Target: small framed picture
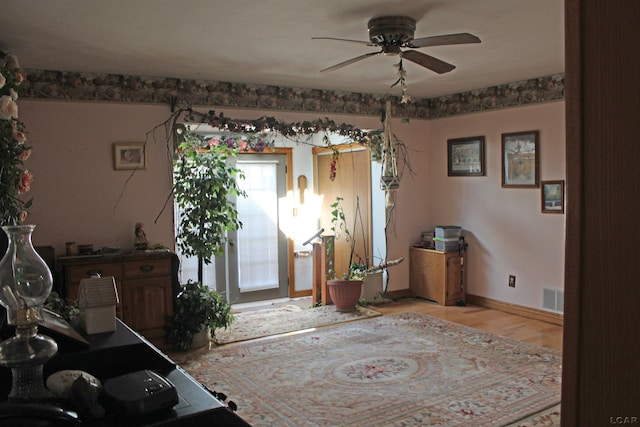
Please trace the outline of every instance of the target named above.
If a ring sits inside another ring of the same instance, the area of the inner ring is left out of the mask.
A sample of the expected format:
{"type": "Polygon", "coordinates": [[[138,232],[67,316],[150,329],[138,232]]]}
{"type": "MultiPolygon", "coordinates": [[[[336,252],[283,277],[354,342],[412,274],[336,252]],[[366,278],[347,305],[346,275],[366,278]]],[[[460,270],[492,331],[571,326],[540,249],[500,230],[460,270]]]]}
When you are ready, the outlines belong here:
{"type": "Polygon", "coordinates": [[[526,132],[506,133],[502,135],[502,187],[525,188],[539,188],[539,177],[538,173],[539,167],[539,131],[528,131],[526,132]]]}
{"type": "Polygon", "coordinates": [[[541,186],[541,209],[542,213],[564,213],[564,180],[556,180],[554,181],[542,181],[541,186]]]}
{"type": "Polygon", "coordinates": [[[448,176],[485,176],[485,140],[484,136],[471,137],[454,139],[447,140],[448,146],[447,156],[448,162],[448,176]]]}
{"type": "Polygon", "coordinates": [[[114,143],[114,169],[121,170],[146,169],[146,158],[145,143],[114,143]]]}

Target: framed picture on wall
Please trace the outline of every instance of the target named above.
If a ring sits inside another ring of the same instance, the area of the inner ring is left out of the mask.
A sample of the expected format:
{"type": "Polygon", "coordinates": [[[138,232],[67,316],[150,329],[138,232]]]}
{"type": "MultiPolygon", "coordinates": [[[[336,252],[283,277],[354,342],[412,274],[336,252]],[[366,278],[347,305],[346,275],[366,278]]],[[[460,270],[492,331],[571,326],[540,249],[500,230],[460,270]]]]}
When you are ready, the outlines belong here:
{"type": "Polygon", "coordinates": [[[485,140],[484,136],[471,137],[454,139],[447,140],[448,146],[447,156],[448,164],[448,176],[485,176],[485,140]]]}
{"type": "Polygon", "coordinates": [[[114,143],[114,169],[121,170],[146,169],[146,158],[145,143],[114,143]]]}
{"type": "Polygon", "coordinates": [[[542,181],[541,186],[541,209],[542,213],[564,213],[564,180],[556,180],[554,181],[542,181]]]}
{"type": "Polygon", "coordinates": [[[502,187],[527,188],[539,188],[539,131],[525,131],[527,132],[506,133],[502,134],[502,187]]]}

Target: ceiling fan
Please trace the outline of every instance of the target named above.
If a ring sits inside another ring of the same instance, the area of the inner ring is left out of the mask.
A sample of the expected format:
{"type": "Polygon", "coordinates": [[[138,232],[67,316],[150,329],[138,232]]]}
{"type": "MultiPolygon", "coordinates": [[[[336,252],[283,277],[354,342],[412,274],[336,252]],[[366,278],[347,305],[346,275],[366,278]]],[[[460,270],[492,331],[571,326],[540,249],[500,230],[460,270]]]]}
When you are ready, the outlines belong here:
{"type": "Polygon", "coordinates": [[[414,39],[414,34],[416,26],[416,21],[410,17],[396,16],[385,16],[371,19],[368,23],[369,42],[365,41],[328,37],[315,37],[311,39],[336,40],[362,44],[372,47],[380,47],[381,51],[364,54],[321,70],[321,72],[336,70],[364,59],[382,54],[390,56],[399,56],[435,72],[439,74],[450,72],[455,66],[439,59],[415,50],[401,50],[402,47],[411,49],[435,46],[476,43],[482,42],[477,36],[467,33],[461,33],[427,37],[414,39]]]}

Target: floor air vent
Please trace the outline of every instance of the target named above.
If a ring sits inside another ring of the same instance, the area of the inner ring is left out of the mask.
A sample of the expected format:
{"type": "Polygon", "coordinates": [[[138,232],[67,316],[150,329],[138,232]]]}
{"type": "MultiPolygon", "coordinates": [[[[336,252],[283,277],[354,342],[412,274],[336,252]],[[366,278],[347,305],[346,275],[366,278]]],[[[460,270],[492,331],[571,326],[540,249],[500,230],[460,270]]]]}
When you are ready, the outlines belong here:
{"type": "Polygon", "coordinates": [[[563,312],[564,300],[564,291],[559,289],[553,288],[548,288],[544,287],[543,290],[543,296],[542,307],[545,309],[554,311],[559,312],[563,312]]]}

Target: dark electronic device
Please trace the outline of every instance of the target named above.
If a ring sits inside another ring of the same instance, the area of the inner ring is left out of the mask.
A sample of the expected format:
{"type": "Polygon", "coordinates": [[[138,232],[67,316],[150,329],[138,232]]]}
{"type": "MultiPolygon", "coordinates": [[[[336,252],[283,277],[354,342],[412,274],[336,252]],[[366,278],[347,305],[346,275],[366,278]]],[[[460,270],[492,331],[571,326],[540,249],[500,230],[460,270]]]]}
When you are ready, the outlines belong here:
{"type": "Polygon", "coordinates": [[[170,409],[178,403],[178,395],[174,385],[168,380],[154,371],[148,370],[142,370],[106,380],[104,384],[104,393],[109,402],[113,404],[126,415],[138,416],[165,409],[170,409]]]}

